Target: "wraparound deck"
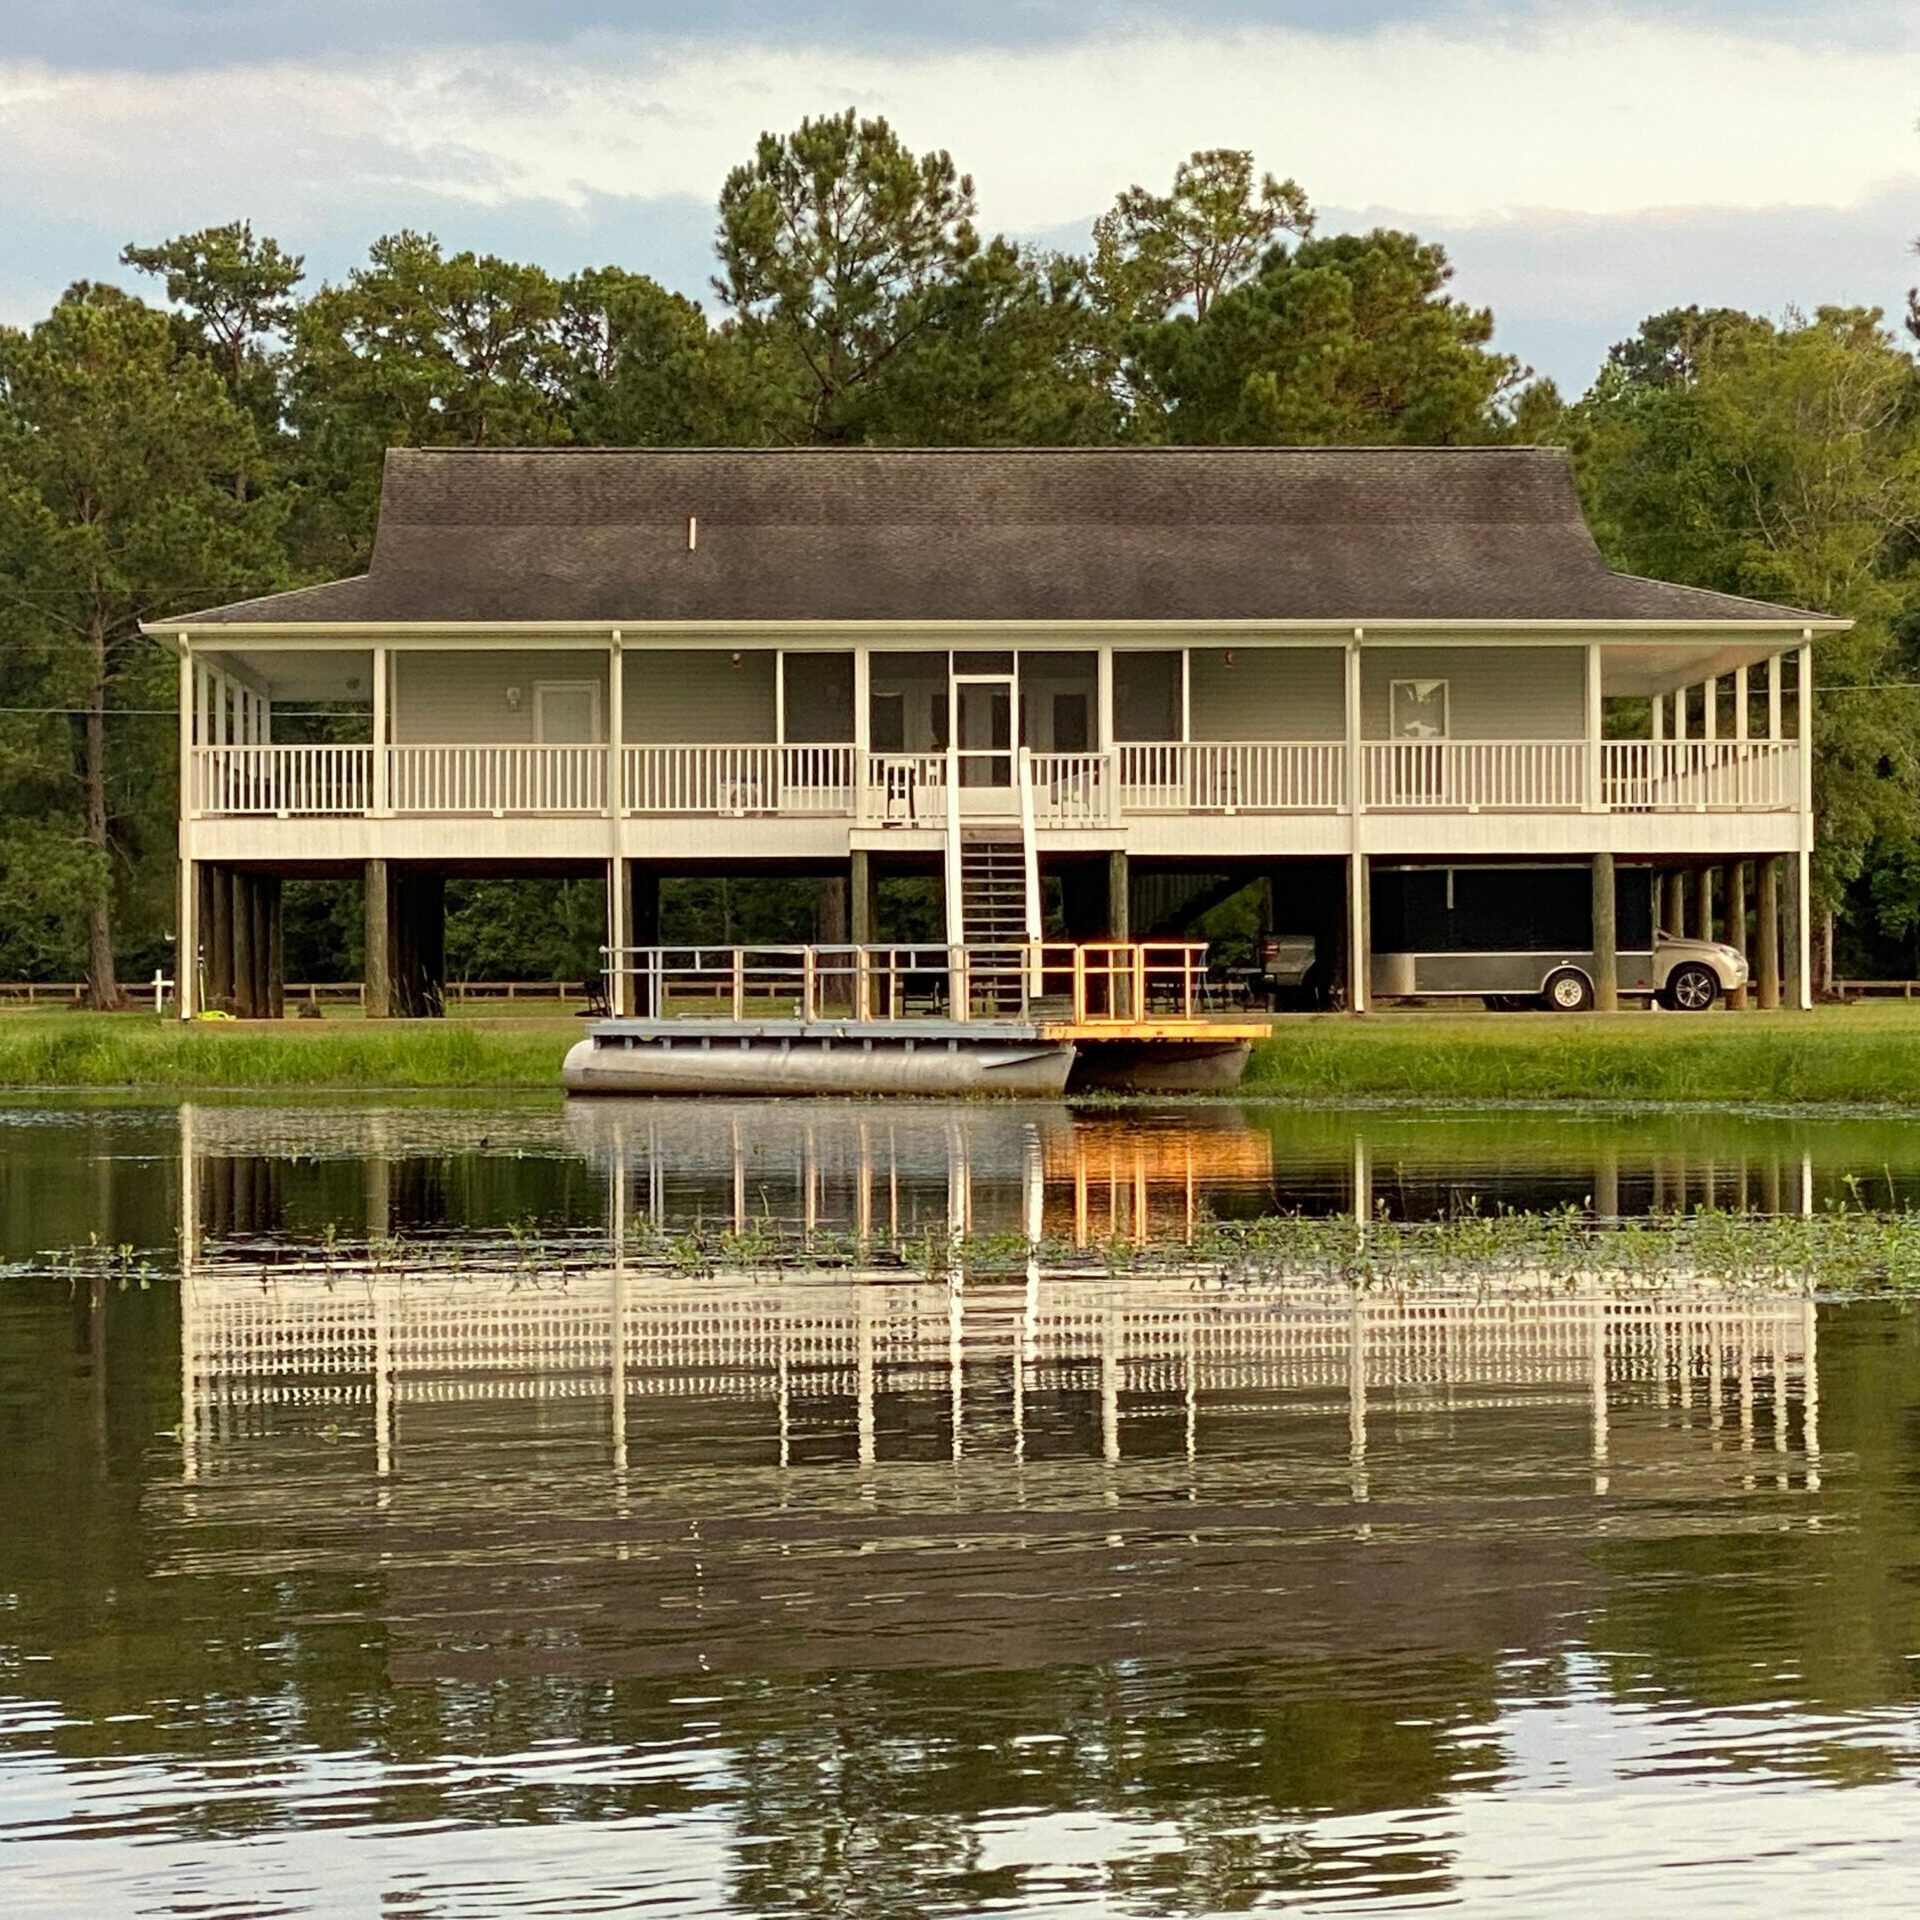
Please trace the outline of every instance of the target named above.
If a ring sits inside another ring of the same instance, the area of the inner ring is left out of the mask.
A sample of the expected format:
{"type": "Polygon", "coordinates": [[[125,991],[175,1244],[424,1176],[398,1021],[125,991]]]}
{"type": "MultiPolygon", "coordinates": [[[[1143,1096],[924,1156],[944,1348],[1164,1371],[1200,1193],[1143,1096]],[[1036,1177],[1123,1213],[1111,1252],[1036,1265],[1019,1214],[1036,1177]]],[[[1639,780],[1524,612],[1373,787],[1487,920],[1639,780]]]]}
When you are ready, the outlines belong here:
{"type": "Polygon", "coordinates": [[[697,819],[840,819],[858,826],[944,827],[951,809],[970,819],[1030,817],[1038,829],[1108,828],[1136,816],[1343,815],[1355,811],[1391,813],[1790,813],[1801,805],[1803,756],[1796,740],[1364,741],[1354,753],[1344,741],[1191,742],[1120,745],[1107,752],[1003,754],[1004,776],[983,778],[976,753],[862,754],[852,745],[293,745],[207,745],[190,748],[189,818],[479,818],[597,816],[697,819]]]}

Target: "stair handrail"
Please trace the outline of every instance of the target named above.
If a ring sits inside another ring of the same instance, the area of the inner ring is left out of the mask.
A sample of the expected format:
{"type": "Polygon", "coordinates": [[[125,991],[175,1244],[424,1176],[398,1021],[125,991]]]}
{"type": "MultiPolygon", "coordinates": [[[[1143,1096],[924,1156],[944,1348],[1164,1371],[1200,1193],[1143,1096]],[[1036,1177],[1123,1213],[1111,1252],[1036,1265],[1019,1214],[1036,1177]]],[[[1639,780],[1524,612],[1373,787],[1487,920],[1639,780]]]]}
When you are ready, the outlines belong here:
{"type": "Polygon", "coordinates": [[[951,742],[946,750],[946,841],[944,863],[945,891],[945,929],[948,947],[956,952],[963,947],[965,938],[962,891],[963,886],[957,749],[951,742]]]}
{"type": "Polygon", "coordinates": [[[1024,928],[1028,951],[1025,990],[1027,998],[1037,998],[1041,990],[1038,942],[1042,940],[1041,902],[1037,856],[1035,807],[1031,748],[1023,742],[1017,750],[1016,769],[1024,902],[1024,928]]]}

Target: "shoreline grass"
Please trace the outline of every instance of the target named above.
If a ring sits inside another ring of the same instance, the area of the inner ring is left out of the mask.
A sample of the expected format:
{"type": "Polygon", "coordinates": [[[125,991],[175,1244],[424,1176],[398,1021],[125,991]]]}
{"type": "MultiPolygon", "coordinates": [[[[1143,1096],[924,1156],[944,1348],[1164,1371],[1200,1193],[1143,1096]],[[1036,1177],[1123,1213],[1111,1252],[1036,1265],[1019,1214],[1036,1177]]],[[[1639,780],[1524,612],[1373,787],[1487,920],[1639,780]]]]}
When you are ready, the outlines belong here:
{"type": "MultiPolygon", "coordinates": [[[[1821,1008],[1810,1014],[1680,1016],[1652,1013],[1581,1017],[1391,1012],[1363,1019],[1287,1017],[1256,1048],[1241,1095],[1252,1098],[1417,1104],[1643,1104],[1920,1109],[1920,1005],[1821,1008]]],[[[418,1022],[317,1021],[186,1023],[148,1014],[33,1012],[0,1017],[0,1089],[27,1090],[404,1092],[465,1089],[558,1092],[561,1059],[583,1030],[578,1018],[557,1014],[418,1022]]]]}
{"type": "Polygon", "coordinates": [[[1552,1103],[1920,1107],[1920,1009],[1902,1007],[1831,1007],[1803,1013],[1684,1016],[1649,1012],[1591,1017],[1390,1013],[1361,1020],[1285,1020],[1256,1048],[1243,1089],[1249,1095],[1401,1102],[1552,1103]]]}
{"type": "Polygon", "coordinates": [[[581,1036],[582,1022],[565,1016],[378,1022],[357,1020],[186,1023],[152,1014],[29,1013],[0,1020],[0,1089],[174,1091],[264,1089],[323,1092],[374,1092],[456,1089],[559,1091],[563,1054],[581,1036]]]}

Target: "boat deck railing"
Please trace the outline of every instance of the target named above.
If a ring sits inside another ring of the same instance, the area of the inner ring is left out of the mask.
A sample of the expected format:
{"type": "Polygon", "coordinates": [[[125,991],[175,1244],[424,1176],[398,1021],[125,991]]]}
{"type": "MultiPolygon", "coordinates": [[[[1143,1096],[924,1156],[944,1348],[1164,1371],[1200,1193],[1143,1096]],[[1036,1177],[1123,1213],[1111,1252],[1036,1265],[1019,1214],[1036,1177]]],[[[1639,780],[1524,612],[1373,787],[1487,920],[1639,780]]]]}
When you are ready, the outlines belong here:
{"type": "Polygon", "coordinates": [[[867,944],[640,946],[606,950],[608,1005],[615,1013],[648,1020],[887,1024],[920,1021],[989,1021],[1086,1027],[1208,1022],[1222,1013],[1207,974],[1207,943],[1194,941],[1036,942],[995,945],[867,944]]]}

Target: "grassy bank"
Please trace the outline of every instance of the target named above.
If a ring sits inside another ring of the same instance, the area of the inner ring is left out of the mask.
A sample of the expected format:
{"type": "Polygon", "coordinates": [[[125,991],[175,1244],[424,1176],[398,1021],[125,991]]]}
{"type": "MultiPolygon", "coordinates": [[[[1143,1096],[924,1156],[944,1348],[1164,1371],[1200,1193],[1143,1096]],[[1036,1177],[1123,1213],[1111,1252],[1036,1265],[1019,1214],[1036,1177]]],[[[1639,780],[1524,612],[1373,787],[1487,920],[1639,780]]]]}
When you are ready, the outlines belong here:
{"type": "Polygon", "coordinates": [[[557,1089],[563,1053],[580,1035],[582,1022],[569,1017],[460,1019],[384,1023],[350,1018],[258,1024],[235,1022],[185,1023],[155,1016],[36,1013],[0,1018],[0,1088],[71,1087],[153,1090],[265,1089],[347,1091],[483,1088],[557,1089]]]}
{"type": "Polygon", "coordinates": [[[1425,1101],[1625,1101],[1816,1105],[1884,1104],[1920,1108],[1920,1007],[1889,1005],[1821,1008],[1810,1014],[1717,1014],[1698,1018],[1658,1013],[1591,1016],[1387,1013],[1359,1021],[1301,1019],[1281,1022],[1271,1038],[1256,1048],[1246,1090],[1284,1096],[1425,1101]]]}
{"type": "MultiPolygon", "coordinates": [[[[1621,1101],[1920,1107],[1920,1006],[1891,1005],[1822,1009],[1812,1014],[1681,1016],[1643,1013],[1589,1017],[1387,1013],[1364,1020],[1289,1018],[1255,1052],[1246,1092],[1304,1099],[1376,1099],[1408,1102],[1621,1101]]],[[[267,1089],[330,1091],[485,1088],[557,1089],[561,1058],[582,1027],[567,1016],[377,1023],[342,1017],[312,1022],[183,1024],[149,1015],[100,1016],[49,1012],[0,1016],[0,1088],[86,1087],[152,1090],[267,1089]]]]}

